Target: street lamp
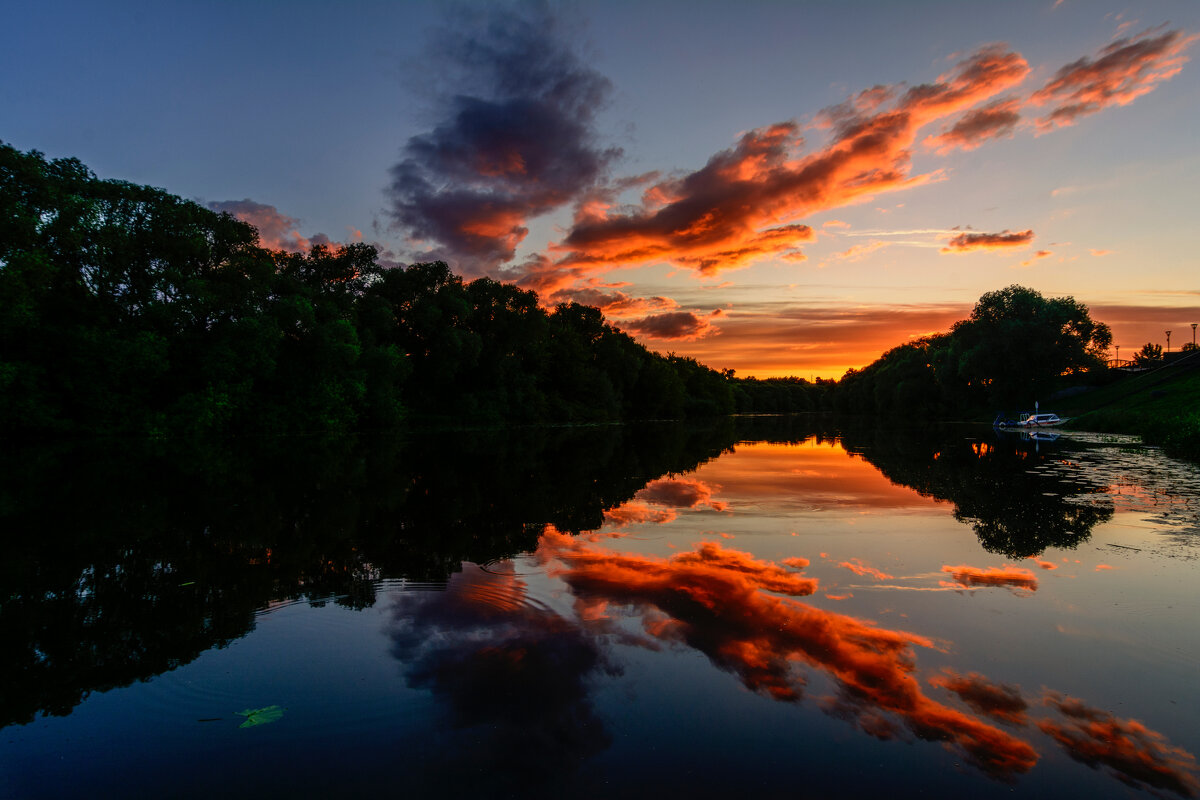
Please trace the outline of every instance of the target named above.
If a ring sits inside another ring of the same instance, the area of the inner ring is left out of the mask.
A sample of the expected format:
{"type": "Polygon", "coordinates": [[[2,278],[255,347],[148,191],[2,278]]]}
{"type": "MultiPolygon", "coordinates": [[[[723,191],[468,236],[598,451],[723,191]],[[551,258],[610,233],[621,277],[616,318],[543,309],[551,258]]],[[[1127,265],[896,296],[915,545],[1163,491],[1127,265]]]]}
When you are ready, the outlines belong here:
{"type": "Polygon", "coordinates": [[[1120,346],[1116,344],[1116,366],[1120,368],[1120,363],[1119,354],[1120,346]]]}
{"type": "Polygon", "coordinates": [[[1193,332],[1193,345],[1196,346],[1196,335],[1197,323],[1191,323],[1191,327],[1193,332]]]}
{"type": "Polygon", "coordinates": [[[1167,351],[1169,354],[1170,350],[1170,340],[1171,332],[1172,331],[1169,330],[1165,331],[1167,340],[1167,351]]]}

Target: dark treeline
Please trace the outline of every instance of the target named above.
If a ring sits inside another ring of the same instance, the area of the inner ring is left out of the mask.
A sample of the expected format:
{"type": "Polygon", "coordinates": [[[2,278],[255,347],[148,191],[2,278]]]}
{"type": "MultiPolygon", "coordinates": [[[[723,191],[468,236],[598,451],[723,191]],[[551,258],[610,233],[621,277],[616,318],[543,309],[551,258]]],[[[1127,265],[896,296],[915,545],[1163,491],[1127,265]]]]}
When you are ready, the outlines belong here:
{"type": "Polygon", "coordinates": [[[254,227],[158,189],[97,177],[76,159],[47,160],[0,143],[0,430],[10,435],[276,433],[394,429],[404,421],[481,423],[586,422],[818,411],[879,415],[934,415],[958,418],[1032,405],[1072,376],[1099,366],[1112,334],[1072,298],[1049,299],[1019,285],[988,294],[951,331],[900,345],[864,369],[849,371],[840,381],[737,378],[684,357],[654,353],[606,322],[598,309],[573,303],[546,310],[534,293],[484,277],[467,283],[439,261],[392,268],[380,264],[375,248],[362,244],[292,253],[261,248],[254,227]]]}
{"type": "Polygon", "coordinates": [[[393,428],[405,418],[505,422],[629,420],[727,414],[734,411],[734,390],[725,376],[688,358],[657,355],[606,323],[598,309],[575,304],[544,310],[534,293],[486,278],[465,282],[440,262],[390,269],[380,265],[374,247],[359,244],[295,254],[261,248],[253,227],[157,189],[99,178],[76,159],[52,160],[0,144],[0,405],[4,430],[13,433],[269,433],[393,428]]]}
{"type": "Polygon", "coordinates": [[[372,606],[381,577],[441,583],[468,561],[483,564],[534,549],[547,524],[569,533],[601,527],[604,511],[627,501],[648,482],[668,473],[690,471],[737,442],[731,417],[704,423],[536,428],[436,435],[291,437],[197,441],[187,438],[133,441],[114,449],[106,439],[11,448],[0,459],[0,529],[5,532],[5,557],[0,560],[0,682],[0,726],[31,721],[37,713],[67,715],[88,693],[130,684],[187,663],[206,650],[224,646],[254,629],[256,611],[282,601],[334,602],[353,609],[372,606]]]}
{"type": "Polygon", "coordinates": [[[1003,410],[1031,411],[1035,401],[1045,401],[1055,391],[1091,372],[1090,381],[1105,381],[1104,355],[1113,338],[1108,326],[1091,319],[1087,307],[1071,298],[1046,298],[1034,290],[1016,285],[982,295],[968,319],[955,323],[950,332],[921,338],[894,348],[860,371],[851,370],[840,380],[829,398],[830,408],[840,412],[889,416],[931,416],[953,419],[1003,410]]]}

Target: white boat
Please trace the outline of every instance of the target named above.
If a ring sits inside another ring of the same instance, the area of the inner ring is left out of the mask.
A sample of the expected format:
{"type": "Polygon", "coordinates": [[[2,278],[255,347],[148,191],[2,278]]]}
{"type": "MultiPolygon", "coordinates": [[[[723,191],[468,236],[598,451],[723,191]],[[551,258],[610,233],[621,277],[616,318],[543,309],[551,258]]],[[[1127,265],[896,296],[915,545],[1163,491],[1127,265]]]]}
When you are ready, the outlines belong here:
{"type": "Polygon", "coordinates": [[[1037,413],[1033,414],[1023,413],[1018,420],[1002,420],[996,423],[999,428],[1039,428],[1060,426],[1070,418],[1061,418],[1055,413],[1037,413]]]}

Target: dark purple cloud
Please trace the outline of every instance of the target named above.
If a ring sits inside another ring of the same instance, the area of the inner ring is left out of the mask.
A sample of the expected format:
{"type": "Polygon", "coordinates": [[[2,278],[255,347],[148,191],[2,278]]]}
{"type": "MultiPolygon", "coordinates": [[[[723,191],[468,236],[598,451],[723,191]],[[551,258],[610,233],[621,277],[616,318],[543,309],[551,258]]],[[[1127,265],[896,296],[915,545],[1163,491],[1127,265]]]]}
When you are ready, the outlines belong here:
{"type": "Polygon", "coordinates": [[[598,181],[620,150],[601,147],[593,129],[595,115],[610,94],[611,82],[582,62],[565,37],[560,23],[546,5],[487,10],[472,17],[464,15],[442,34],[432,67],[457,75],[439,123],[431,131],[411,138],[403,147],[401,161],[392,167],[387,208],[395,226],[471,275],[482,273],[513,258],[516,248],[526,236],[528,219],[577,200],[598,181]]]}
{"type": "Polygon", "coordinates": [[[673,311],[647,316],[640,319],[621,322],[621,327],[628,331],[641,334],[652,339],[675,340],[683,340],[700,338],[712,332],[713,328],[708,318],[689,311],[673,311]]]}

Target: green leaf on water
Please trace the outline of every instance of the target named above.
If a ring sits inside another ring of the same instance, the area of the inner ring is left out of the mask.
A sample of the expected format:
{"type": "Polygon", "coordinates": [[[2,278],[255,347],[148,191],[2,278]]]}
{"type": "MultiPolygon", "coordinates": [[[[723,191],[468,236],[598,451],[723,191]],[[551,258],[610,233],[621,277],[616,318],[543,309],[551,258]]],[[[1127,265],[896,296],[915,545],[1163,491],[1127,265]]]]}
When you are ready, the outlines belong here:
{"type": "Polygon", "coordinates": [[[283,716],[285,709],[277,705],[272,705],[263,708],[255,709],[248,709],[241,711],[235,712],[237,715],[246,717],[246,720],[238,728],[246,728],[274,722],[279,720],[283,716]]]}

